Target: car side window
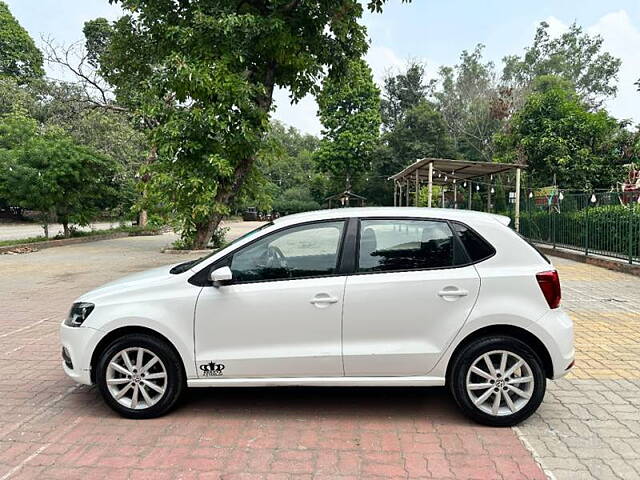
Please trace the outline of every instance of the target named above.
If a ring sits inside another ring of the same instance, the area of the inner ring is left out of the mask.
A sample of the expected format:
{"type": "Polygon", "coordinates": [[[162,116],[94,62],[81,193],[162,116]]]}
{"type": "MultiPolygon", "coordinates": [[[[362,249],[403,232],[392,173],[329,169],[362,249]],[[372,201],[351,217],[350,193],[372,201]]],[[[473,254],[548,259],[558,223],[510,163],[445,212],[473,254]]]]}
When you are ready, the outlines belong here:
{"type": "Polygon", "coordinates": [[[440,268],[445,268],[466,263],[466,259],[460,253],[454,235],[446,221],[428,220],[377,219],[373,220],[362,220],[360,226],[360,238],[358,260],[358,272],[375,272],[440,268]]]}
{"type": "Polygon", "coordinates": [[[250,282],[270,280],[281,280],[330,275],[337,273],[339,252],[344,229],[344,220],[334,222],[319,222],[286,229],[269,235],[245,247],[233,254],[230,266],[234,281],[243,282],[250,282]]]}
{"type": "Polygon", "coordinates": [[[495,253],[495,249],[485,240],[467,226],[457,222],[452,223],[454,229],[458,235],[467,252],[472,262],[478,262],[490,257],[495,253]]]}

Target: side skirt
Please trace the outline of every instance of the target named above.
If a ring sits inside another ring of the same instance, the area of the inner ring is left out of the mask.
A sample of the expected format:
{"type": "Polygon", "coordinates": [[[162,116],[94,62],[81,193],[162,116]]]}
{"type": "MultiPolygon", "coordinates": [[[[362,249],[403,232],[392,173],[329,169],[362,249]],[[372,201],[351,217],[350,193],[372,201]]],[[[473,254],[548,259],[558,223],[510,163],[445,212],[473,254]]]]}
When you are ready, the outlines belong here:
{"type": "Polygon", "coordinates": [[[360,386],[366,387],[377,386],[397,387],[418,386],[445,386],[445,378],[441,377],[419,376],[411,376],[407,377],[301,377],[297,378],[293,377],[271,378],[223,378],[219,377],[211,378],[188,379],[187,383],[188,387],[244,387],[277,386],[347,386],[351,387],[360,386]]]}

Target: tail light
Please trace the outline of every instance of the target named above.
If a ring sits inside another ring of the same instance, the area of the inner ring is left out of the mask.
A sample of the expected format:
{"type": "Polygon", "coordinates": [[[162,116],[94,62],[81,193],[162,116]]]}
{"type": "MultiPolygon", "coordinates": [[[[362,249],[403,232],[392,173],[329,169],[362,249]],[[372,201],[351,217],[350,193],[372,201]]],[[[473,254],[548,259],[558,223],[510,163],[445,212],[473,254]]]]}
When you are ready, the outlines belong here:
{"type": "Polygon", "coordinates": [[[547,271],[536,274],[537,281],[544,296],[550,308],[554,309],[559,307],[561,299],[561,288],[558,273],[555,269],[551,271],[547,271]]]}

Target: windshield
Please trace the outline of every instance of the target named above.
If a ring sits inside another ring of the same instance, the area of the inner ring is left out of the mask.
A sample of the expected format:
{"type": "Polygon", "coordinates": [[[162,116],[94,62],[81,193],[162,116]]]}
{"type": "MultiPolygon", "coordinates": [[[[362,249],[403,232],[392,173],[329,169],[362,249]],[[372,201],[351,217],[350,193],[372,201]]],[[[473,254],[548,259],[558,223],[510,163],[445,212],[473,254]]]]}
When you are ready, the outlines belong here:
{"type": "MultiPolygon", "coordinates": [[[[204,256],[197,259],[188,261],[175,266],[170,270],[170,274],[177,274],[182,273],[190,269],[211,257],[220,251],[222,249],[215,249],[210,253],[204,256]]],[[[227,248],[245,239],[255,235],[264,229],[273,225],[273,222],[269,222],[262,225],[255,229],[248,232],[232,241],[223,247],[221,248],[227,248]]]]}

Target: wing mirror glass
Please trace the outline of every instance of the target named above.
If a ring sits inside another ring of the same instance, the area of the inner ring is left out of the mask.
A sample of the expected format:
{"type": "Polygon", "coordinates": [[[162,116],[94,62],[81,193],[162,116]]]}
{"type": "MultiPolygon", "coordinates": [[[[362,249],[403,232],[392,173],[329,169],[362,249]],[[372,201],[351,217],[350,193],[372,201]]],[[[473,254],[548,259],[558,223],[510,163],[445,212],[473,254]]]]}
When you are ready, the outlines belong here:
{"type": "Polygon", "coordinates": [[[209,279],[213,284],[213,286],[218,287],[223,286],[221,285],[228,284],[232,279],[232,271],[228,266],[224,266],[212,271],[209,275],[209,279]]]}

